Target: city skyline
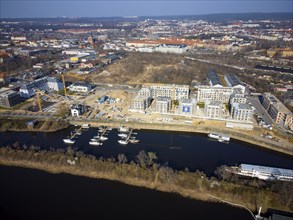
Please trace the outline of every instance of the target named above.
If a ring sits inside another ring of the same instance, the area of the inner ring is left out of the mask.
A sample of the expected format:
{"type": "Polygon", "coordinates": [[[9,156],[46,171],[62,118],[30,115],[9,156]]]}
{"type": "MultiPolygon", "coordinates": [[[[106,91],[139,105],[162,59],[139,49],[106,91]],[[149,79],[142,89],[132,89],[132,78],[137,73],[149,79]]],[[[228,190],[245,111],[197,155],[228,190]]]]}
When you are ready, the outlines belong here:
{"type": "Polygon", "coordinates": [[[51,17],[60,17],[64,16],[69,17],[104,17],[127,16],[157,16],[180,15],[198,15],[224,13],[245,13],[258,12],[262,13],[275,12],[292,12],[292,1],[282,0],[283,1],[271,0],[260,0],[240,1],[242,0],[226,1],[219,0],[213,1],[199,1],[195,0],[185,1],[151,1],[153,0],[145,1],[136,0],[128,1],[121,0],[111,1],[102,1],[98,0],[94,1],[63,1],[49,1],[45,0],[25,1],[13,1],[2,0],[0,10],[0,18],[28,18],[51,17]]]}

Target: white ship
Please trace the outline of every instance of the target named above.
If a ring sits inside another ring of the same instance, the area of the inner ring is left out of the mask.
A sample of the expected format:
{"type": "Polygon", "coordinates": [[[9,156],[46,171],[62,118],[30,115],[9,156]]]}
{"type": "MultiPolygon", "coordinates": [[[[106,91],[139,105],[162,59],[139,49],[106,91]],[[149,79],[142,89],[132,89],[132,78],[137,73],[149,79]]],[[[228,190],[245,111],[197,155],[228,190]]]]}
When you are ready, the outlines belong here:
{"type": "Polygon", "coordinates": [[[226,170],[239,175],[246,176],[254,178],[258,178],[264,180],[269,180],[288,181],[293,181],[293,170],[280,168],[254,165],[246,164],[242,164],[238,167],[231,167],[226,170]]]}
{"type": "Polygon", "coordinates": [[[127,138],[128,136],[129,135],[122,133],[124,134],[118,134],[119,137],[123,138],[127,138]]]}
{"type": "Polygon", "coordinates": [[[90,128],[90,124],[82,124],[82,128],[86,129],[90,128]]]}
{"type": "Polygon", "coordinates": [[[129,132],[129,128],[122,126],[120,127],[119,127],[118,131],[121,132],[129,132]]]}
{"type": "Polygon", "coordinates": [[[67,138],[69,139],[63,139],[64,143],[70,144],[74,144],[75,142],[76,141],[71,139],[67,138]]]}
{"type": "Polygon", "coordinates": [[[224,141],[228,142],[230,141],[230,137],[226,135],[215,133],[209,133],[208,136],[209,137],[213,139],[216,139],[220,142],[224,142],[224,141]]]}
{"type": "Polygon", "coordinates": [[[140,141],[136,139],[129,139],[129,142],[132,143],[139,143],[140,141]]]}
{"type": "Polygon", "coordinates": [[[91,141],[88,143],[91,145],[98,146],[103,144],[97,141],[98,140],[92,141],[92,138],[91,141]]]}
{"type": "Polygon", "coordinates": [[[128,141],[124,140],[118,140],[118,143],[123,145],[127,145],[128,143],[128,141]]]}

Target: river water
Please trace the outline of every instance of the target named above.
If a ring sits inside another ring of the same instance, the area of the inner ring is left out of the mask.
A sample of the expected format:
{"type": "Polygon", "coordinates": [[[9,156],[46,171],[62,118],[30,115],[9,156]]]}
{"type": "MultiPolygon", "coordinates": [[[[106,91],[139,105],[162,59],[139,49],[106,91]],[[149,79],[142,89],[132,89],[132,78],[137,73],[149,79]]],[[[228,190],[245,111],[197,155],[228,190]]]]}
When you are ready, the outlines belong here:
{"type": "Polygon", "coordinates": [[[42,171],[20,168],[0,166],[0,219],[7,219],[11,220],[20,219],[40,220],[65,219],[76,219],[80,220],[101,219],[133,219],[137,220],[146,219],[187,219],[210,220],[218,219],[231,220],[252,220],[250,213],[245,210],[220,203],[203,202],[182,197],[176,194],[166,193],[148,189],[126,185],[118,182],[105,180],[100,180],[63,174],[50,174],[42,171]]]}
{"type": "MultiPolygon", "coordinates": [[[[89,140],[97,133],[97,129],[93,128],[83,132],[77,139],[73,146],[86,154],[91,154],[97,157],[113,157],[117,158],[118,154],[125,154],[129,161],[134,160],[136,155],[142,150],[156,152],[158,160],[161,164],[166,164],[175,169],[181,170],[187,168],[192,171],[199,170],[204,172],[209,176],[213,175],[216,168],[221,165],[237,165],[244,163],[293,169],[293,157],[267,150],[262,149],[258,147],[233,140],[228,143],[222,143],[208,139],[205,135],[185,133],[164,132],[141,130],[133,131],[139,133],[135,136],[140,140],[140,144],[129,144],[125,146],[121,145],[117,142],[119,140],[118,131],[113,129],[107,136],[109,139],[101,146],[92,146],[88,144],[89,140]]],[[[37,132],[10,132],[0,133],[0,145],[4,146],[10,144],[17,142],[21,145],[35,145],[45,149],[52,148],[59,148],[66,149],[67,145],[63,143],[63,138],[69,135],[74,128],[73,127],[60,131],[51,133],[37,132]]]]}

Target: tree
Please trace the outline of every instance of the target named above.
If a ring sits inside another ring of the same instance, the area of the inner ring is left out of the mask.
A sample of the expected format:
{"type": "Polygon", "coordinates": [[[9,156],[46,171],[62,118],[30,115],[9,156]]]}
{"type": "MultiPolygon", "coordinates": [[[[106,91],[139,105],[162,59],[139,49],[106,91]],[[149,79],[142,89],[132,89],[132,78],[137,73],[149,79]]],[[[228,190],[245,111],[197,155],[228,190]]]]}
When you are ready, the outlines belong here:
{"type": "Polygon", "coordinates": [[[148,156],[144,150],[143,150],[141,151],[140,151],[136,157],[137,159],[137,161],[141,167],[146,168],[146,167],[148,163],[148,156]]]}
{"type": "Polygon", "coordinates": [[[119,154],[117,157],[119,163],[122,164],[123,164],[127,162],[127,159],[125,155],[123,154],[119,154]]]}
{"type": "Polygon", "coordinates": [[[147,159],[147,164],[148,166],[152,166],[154,164],[154,160],[157,160],[157,157],[155,152],[147,152],[148,160],[147,159]]]}

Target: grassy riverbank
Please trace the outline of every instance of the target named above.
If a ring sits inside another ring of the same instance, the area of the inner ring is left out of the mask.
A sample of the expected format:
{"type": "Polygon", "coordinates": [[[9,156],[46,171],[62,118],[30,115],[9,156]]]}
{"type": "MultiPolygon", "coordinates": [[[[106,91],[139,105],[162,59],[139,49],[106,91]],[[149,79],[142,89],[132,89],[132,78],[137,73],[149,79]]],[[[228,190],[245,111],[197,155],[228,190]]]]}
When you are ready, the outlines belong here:
{"type": "Polygon", "coordinates": [[[32,121],[32,119],[22,119],[0,118],[0,130],[1,132],[10,131],[34,131],[51,132],[60,130],[68,127],[70,124],[66,122],[61,120],[43,119],[38,120],[38,122],[34,125],[36,126],[31,127],[27,125],[27,122],[32,121]]]}
{"type": "Polygon", "coordinates": [[[141,158],[135,162],[126,163],[126,158],[120,155],[117,159],[113,158],[107,159],[103,158],[97,159],[93,156],[84,154],[80,152],[75,152],[71,149],[64,151],[60,150],[54,151],[42,151],[34,149],[12,149],[8,147],[2,147],[0,150],[0,165],[13,166],[32,168],[43,170],[52,173],[65,173],[93,178],[99,178],[118,181],[131,185],[149,188],[167,192],[174,192],[186,197],[206,201],[215,201],[210,195],[223,199],[223,200],[242,205],[254,211],[261,205],[264,211],[268,208],[273,208],[288,211],[293,211],[292,202],[276,189],[268,186],[264,187],[257,184],[254,187],[246,185],[238,184],[214,178],[207,178],[203,172],[176,171],[168,167],[160,165],[154,162],[154,158],[152,153],[146,153],[136,158],[141,158]],[[75,165],[68,164],[74,161],[75,165]]]}

